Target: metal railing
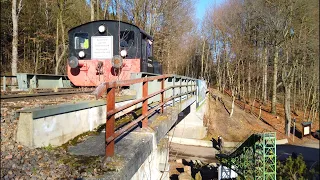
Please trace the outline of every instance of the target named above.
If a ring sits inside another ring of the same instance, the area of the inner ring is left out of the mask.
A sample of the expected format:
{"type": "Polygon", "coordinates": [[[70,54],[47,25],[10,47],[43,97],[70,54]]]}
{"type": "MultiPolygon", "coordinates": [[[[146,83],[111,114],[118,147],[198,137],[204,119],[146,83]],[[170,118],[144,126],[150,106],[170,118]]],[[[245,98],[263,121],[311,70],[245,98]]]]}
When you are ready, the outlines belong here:
{"type": "Polygon", "coordinates": [[[189,93],[190,94],[194,95],[196,91],[196,79],[191,78],[182,76],[172,75],[161,75],[157,76],[147,77],[136,79],[110,82],[106,82],[98,86],[93,93],[98,98],[102,96],[106,91],[106,106],[107,110],[105,142],[106,142],[105,154],[108,158],[114,155],[114,146],[116,138],[123,135],[127,131],[134,127],[137,123],[141,122],[143,128],[148,127],[148,117],[160,108],[160,113],[164,113],[164,105],[168,102],[172,100],[172,105],[174,106],[176,98],[179,98],[178,102],[181,102],[181,97],[185,95],[188,100],[189,93]],[[116,88],[132,85],[137,83],[142,83],[142,98],[133,101],[121,107],[115,108],[115,102],[116,88]],[[142,115],[136,119],[125,125],[120,129],[115,131],[115,114],[121,111],[137,104],[142,102],[142,115]],[[160,90],[157,91],[150,94],[148,92],[148,83],[155,80],[160,81],[160,90]],[[148,110],[148,99],[153,97],[160,94],[160,100],[159,104],[148,110]],[[168,87],[165,87],[165,81],[170,78],[172,81],[172,85],[168,87]],[[172,89],[173,94],[169,97],[165,98],[165,92],[172,89]],[[180,83],[177,86],[175,83],[176,79],[180,79],[180,83]],[[183,87],[185,86],[186,92],[182,92],[183,87]],[[187,84],[181,84],[183,79],[187,84]],[[179,94],[174,90],[179,89],[179,94]]]}

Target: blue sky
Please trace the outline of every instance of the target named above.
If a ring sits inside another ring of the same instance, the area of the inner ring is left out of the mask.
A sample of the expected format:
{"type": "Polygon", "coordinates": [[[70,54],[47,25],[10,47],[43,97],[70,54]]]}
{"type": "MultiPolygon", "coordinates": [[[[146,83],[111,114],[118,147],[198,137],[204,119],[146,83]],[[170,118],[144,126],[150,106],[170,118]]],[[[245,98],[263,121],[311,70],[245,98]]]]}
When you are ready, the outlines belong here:
{"type": "Polygon", "coordinates": [[[213,4],[217,5],[221,4],[224,0],[195,0],[196,6],[196,15],[198,19],[202,20],[202,18],[203,18],[205,14],[206,8],[211,7],[209,6],[213,4]]]}

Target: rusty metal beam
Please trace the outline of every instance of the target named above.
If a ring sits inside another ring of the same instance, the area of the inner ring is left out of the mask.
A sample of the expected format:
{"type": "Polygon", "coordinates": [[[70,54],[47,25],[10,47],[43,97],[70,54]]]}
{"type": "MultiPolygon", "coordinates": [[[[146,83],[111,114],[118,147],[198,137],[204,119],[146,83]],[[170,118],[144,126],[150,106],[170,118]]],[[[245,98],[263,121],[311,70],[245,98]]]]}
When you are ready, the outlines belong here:
{"type": "MultiPolygon", "coordinates": [[[[164,101],[164,92],[165,91],[161,92],[160,103],[163,103],[164,101]]],[[[161,82],[161,88],[163,91],[164,87],[164,79],[162,79],[161,82]]],[[[160,111],[162,114],[164,111],[164,107],[162,104],[160,111]]]]}
{"type": "MultiPolygon", "coordinates": [[[[111,115],[106,118],[106,129],[105,138],[106,140],[110,137],[114,135],[115,119],[115,115],[111,115]]],[[[108,112],[108,110],[112,110],[111,111],[115,109],[115,88],[109,88],[107,91],[107,100],[106,98],[107,105],[106,107],[108,112]]],[[[106,141],[105,155],[109,157],[113,156],[114,154],[114,141],[112,141],[108,143],[106,141]]]]}
{"type": "MultiPolygon", "coordinates": [[[[142,120],[142,127],[144,128],[148,126],[148,116],[147,118],[148,110],[148,99],[146,99],[143,101],[142,108],[142,115],[146,117],[142,120]]],[[[144,82],[143,85],[142,97],[145,98],[148,96],[148,81],[146,82],[144,82]]]]}

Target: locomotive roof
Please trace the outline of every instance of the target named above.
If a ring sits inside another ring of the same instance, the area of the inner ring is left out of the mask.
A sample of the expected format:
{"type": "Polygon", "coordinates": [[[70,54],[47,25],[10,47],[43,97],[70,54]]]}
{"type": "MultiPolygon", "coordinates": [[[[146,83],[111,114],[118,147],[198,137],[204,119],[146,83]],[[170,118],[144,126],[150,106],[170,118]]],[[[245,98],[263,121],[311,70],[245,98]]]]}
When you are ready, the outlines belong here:
{"type": "Polygon", "coordinates": [[[141,34],[145,35],[148,39],[153,40],[153,37],[148,34],[143,30],[141,29],[137,26],[133,24],[127,22],[115,20],[98,20],[96,21],[91,21],[77,26],[72,28],[68,31],[68,33],[73,30],[80,27],[81,26],[87,25],[92,23],[99,22],[108,22],[106,21],[113,22],[119,22],[133,26],[134,26],[139,29],[141,34]]]}

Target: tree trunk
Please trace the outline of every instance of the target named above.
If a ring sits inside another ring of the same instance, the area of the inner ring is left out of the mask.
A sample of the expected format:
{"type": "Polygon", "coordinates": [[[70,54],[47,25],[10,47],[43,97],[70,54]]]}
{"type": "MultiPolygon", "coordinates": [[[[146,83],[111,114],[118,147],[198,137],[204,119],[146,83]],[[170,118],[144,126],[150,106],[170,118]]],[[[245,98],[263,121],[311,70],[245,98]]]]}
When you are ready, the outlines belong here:
{"type": "Polygon", "coordinates": [[[251,65],[249,61],[248,64],[248,99],[250,102],[251,96],[251,72],[250,74],[251,70],[251,65]]]}
{"type": "Polygon", "coordinates": [[[91,21],[94,21],[94,0],[90,0],[91,14],[91,21]]]}
{"type": "Polygon", "coordinates": [[[234,111],[234,107],[235,99],[236,98],[234,92],[234,90],[232,90],[232,104],[230,113],[229,117],[232,117],[234,111]]]}
{"type": "Polygon", "coordinates": [[[96,19],[99,20],[100,4],[99,1],[101,0],[96,0],[96,16],[97,14],[96,19]]]}
{"type": "Polygon", "coordinates": [[[37,74],[39,59],[39,53],[40,49],[39,49],[40,47],[40,43],[39,42],[35,42],[36,48],[35,58],[35,62],[34,73],[37,74]]]}
{"type": "Polygon", "coordinates": [[[218,89],[221,93],[222,90],[221,81],[221,66],[220,59],[220,55],[217,55],[217,75],[218,89]]]}
{"type": "Polygon", "coordinates": [[[204,76],[208,83],[210,82],[209,75],[209,70],[210,72],[209,67],[209,59],[210,45],[208,46],[208,50],[206,54],[206,61],[205,65],[204,76]]]}
{"type": "Polygon", "coordinates": [[[313,86],[310,86],[310,87],[307,99],[305,104],[304,105],[304,109],[303,120],[305,120],[305,118],[309,104],[311,94],[313,86]]]}
{"type": "Polygon", "coordinates": [[[105,20],[109,19],[109,14],[108,10],[109,4],[109,0],[107,0],[105,1],[104,14],[104,18],[105,20]]]}
{"type": "Polygon", "coordinates": [[[290,133],[291,121],[291,117],[290,100],[290,94],[291,88],[289,87],[284,86],[285,96],[284,104],[285,108],[285,123],[286,121],[285,131],[287,136],[290,137],[290,133]]]}
{"type": "MultiPolygon", "coordinates": [[[[59,55],[58,53],[56,55],[57,61],[55,69],[55,74],[58,75],[59,73],[59,66],[62,60],[63,59],[66,52],[65,36],[65,32],[63,23],[62,12],[63,11],[62,9],[60,13],[59,11],[59,18],[57,20],[57,28],[58,26],[59,21],[60,23],[61,32],[62,44],[62,53],[59,55]],[[58,55],[58,59],[57,57],[58,55]]],[[[58,35],[58,27],[57,30],[57,40],[59,36],[58,35]]],[[[59,49],[59,44],[57,47],[57,50],[59,49]]],[[[57,41],[58,43],[58,40],[57,41]]],[[[59,52],[58,50],[57,53],[58,51],[59,52]]]]}
{"type": "Polygon", "coordinates": [[[312,120],[311,119],[312,123],[313,123],[316,117],[318,117],[317,114],[319,107],[319,101],[316,105],[316,106],[312,120]]]}
{"type": "MultiPolygon", "coordinates": [[[[23,0],[20,0],[19,6],[17,9],[17,0],[12,0],[12,28],[13,26],[12,33],[12,59],[11,68],[12,74],[14,77],[17,73],[17,69],[18,55],[18,25],[19,13],[21,9],[21,1],[23,0]]],[[[14,83],[16,82],[11,82],[14,83]]]]}
{"type": "MultiPolygon", "coordinates": [[[[57,67],[58,66],[59,52],[60,52],[59,49],[59,18],[57,18],[56,31],[56,44],[55,57],[56,65],[57,67]]],[[[55,74],[58,74],[57,71],[58,68],[56,67],[55,69],[55,74]]]]}
{"type": "Polygon", "coordinates": [[[259,114],[257,120],[260,120],[261,116],[261,112],[262,112],[261,108],[262,108],[260,103],[259,108],[259,114]]]}
{"type": "Polygon", "coordinates": [[[201,60],[201,75],[200,75],[202,79],[204,77],[204,73],[203,75],[204,71],[204,57],[205,43],[205,38],[203,41],[202,51],[201,60]]]}
{"type": "Polygon", "coordinates": [[[263,103],[265,104],[267,100],[267,81],[268,71],[267,73],[268,67],[267,69],[268,65],[268,50],[269,49],[265,48],[265,54],[264,52],[265,57],[263,65],[263,79],[262,98],[263,103]]]}
{"type": "Polygon", "coordinates": [[[293,111],[296,112],[296,92],[297,94],[296,89],[297,89],[296,78],[294,78],[293,89],[294,87],[293,92],[293,111]]]}
{"type": "MultiPolygon", "coordinates": [[[[243,85],[242,90],[242,97],[246,98],[245,97],[246,92],[245,85],[245,78],[242,78],[242,87],[243,85]]],[[[242,67],[242,73],[243,73],[242,77],[246,77],[245,76],[244,72],[245,74],[245,69],[244,60],[241,61],[242,67]]]]}
{"type": "Polygon", "coordinates": [[[272,92],[272,100],[271,109],[271,113],[275,115],[276,114],[276,110],[277,96],[276,98],[277,94],[277,76],[278,66],[277,68],[278,62],[279,48],[277,44],[275,47],[274,61],[273,68],[273,75],[272,92]]]}
{"type": "MultiPolygon", "coordinates": [[[[241,77],[240,68],[240,60],[237,64],[237,93],[240,101],[241,99],[240,95],[241,89],[241,82],[240,81],[241,77]]],[[[245,105],[245,100],[244,103],[245,105]]]]}
{"type": "Polygon", "coordinates": [[[25,68],[26,64],[26,39],[24,35],[23,42],[23,65],[25,68]]]}

